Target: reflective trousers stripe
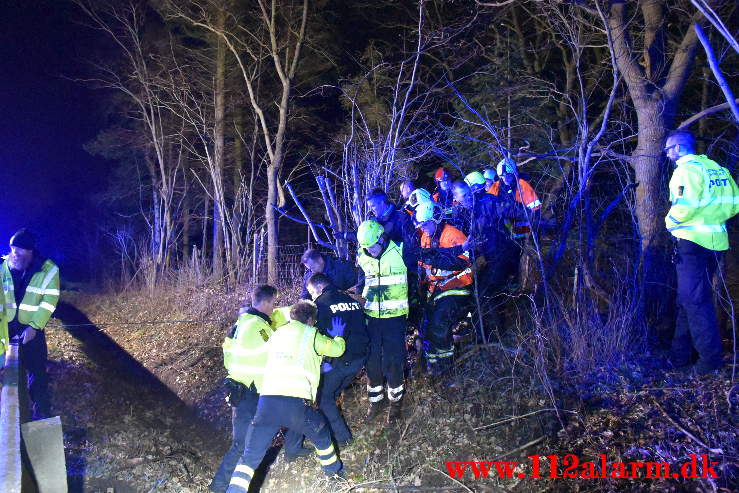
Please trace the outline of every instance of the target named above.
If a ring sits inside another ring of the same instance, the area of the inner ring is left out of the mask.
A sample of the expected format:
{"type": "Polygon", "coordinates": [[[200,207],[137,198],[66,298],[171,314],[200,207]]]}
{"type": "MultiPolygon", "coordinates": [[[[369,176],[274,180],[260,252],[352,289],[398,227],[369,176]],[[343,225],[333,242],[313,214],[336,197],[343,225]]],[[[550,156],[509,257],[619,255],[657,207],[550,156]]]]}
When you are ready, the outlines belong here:
{"type": "Polygon", "coordinates": [[[326,459],[320,459],[319,457],[319,460],[322,466],[327,466],[336,462],[338,459],[337,455],[334,452],[330,458],[326,459]]]}
{"type": "Polygon", "coordinates": [[[232,477],[230,483],[229,487],[233,486],[236,487],[241,488],[243,489],[245,493],[249,490],[250,480],[248,480],[238,477],[232,477]]]}
{"type": "Polygon", "coordinates": [[[316,446],[316,451],[318,455],[327,455],[331,453],[332,453],[336,452],[332,443],[328,448],[324,449],[318,449],[316,446]]]}
{"type": "Polygon", "coordinates": [[[250,467],[244,464],[241,464],[237,465],[234,472],[242,473],[247,475],[251,477],[253,476],[255,471],[250,467]]]}
{"type": "Polygon", "coordinates": [[[390,401],[395,402],[399,401],[403,397],[404,393],[404,387],[405,386],[401,385],[399,387],[393,388],[388,388],[388,397],[390,401]]]}

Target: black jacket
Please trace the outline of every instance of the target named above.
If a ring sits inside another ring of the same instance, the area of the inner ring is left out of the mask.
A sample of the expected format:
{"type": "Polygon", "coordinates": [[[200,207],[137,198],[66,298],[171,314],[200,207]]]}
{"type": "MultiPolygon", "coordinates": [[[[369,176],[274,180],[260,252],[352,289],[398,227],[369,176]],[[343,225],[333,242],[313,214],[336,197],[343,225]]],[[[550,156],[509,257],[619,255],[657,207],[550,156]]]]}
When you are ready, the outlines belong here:
{"type": "Polygon", "coordinates": [[[472,245],[475,256],[484,255],[490,260],[496,255],[500,255],[513,249],[515,245],[505,225],[505,219],[520,219],[526,215],[520,204],[510,201],[502,200],[496,196],[482,192],[475,195],[472,209],[466,209],[460,205],[456,209],[452,223],[464,233],[472,239],[472,245]]]}
{"type": "MultiPolygon", "coordinates": [[[[391,212],[385,216],[378,218],[373,215],[369,215],[366,219],[371,219],[376,221],[382,225],[384,229],[383,237],[387,239],[392,240],[399,244],[402,242],[406,243],[414,237],[415,233],[415,229],[411,215],[406,212],[404,208],[397,208],[393,206],[391,212]]],[[[353,242],[357,242],[356,230],[338,233],[336,237],[353,242]]]]}
{"type": "Polygon", "coordinates": [[[366,358],[368,353],[369,340],[363,308],[356,300],[338,290],[333,286],[327,286],[319,297],[315,300],[318,310],[316,325],[320,332],[326,335],[332,326],[332,319],[339,316],[346,325],[344,336],[346,347],[344,354],[331,360],[331,364],[335,366],[366,358]]]}
{"type": "MultiPolygon", "coordinates": [[[[323,272],[330,280],[335,287],[340,290],[346,290],[358,283],[357,270],[352,262],[340,259],[322,253],[325,264],[323,272]]],[[[307,290],[307,285],[308,279],[314,274],[311,270],[306,270],[303,281],[303,289],[301,295],[301,299],[311,299],[310,295],[307,290]]]]}
{"type": "Polygon", "coordinates": [[[384,237],[397,243],[407,243],[414,233],[414,228],[411,217],[402,209],[393,208],[391,212],[386,216],[382,218],[376,218],[371,216],[370,219],[374,219],[382,225],[384,229],[384,237]]]}

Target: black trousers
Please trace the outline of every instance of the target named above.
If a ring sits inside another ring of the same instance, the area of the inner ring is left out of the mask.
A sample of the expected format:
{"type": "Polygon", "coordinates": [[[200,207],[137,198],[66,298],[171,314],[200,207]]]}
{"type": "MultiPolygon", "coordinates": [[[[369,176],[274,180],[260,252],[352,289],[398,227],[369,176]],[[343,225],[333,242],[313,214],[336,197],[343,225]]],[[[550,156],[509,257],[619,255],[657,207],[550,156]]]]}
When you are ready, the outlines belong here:
{"type": "Polygon", "coordinates": [[[677,287],[678,317],[672,343],[672,360],[677,365],[686,365],[690,363],[693,348],[698,353],[697,370],[705,373],[721,366],[721,341],[716,316],[716,311],[713,301],[713,289],[711,281],[722,252],[710,250],[688,240],[680,239],[677,244],[678,260],[676,266],[678,289],[677,287]]]}
{"type": "Polygon", "coordinates": [[[433,373],[441,373],[451,367],[454,351],[452,330],[454,326],[464,318],[469,308],[469,295],[449,295],[440,297],[437,293],[437,297],[429,301],[426,307],[426,317],[421,336],[423,340],[424,350],[429,370],[433,373]]]}
{"type": "MultiPolygon", "coordinates": [[[[520,263],[520,250],[507,249],[505,254],[497,257],[492,255],[486,256],[487,263],[476,274],[476,283],[479,302],[479,307],[485,328],[486,340],[493,333],[502,334],[505,330],[505,311],[506,291],[510,277],[517,275],[520,263]]],[[[482,340],[483,328],[479,326],[479,317],[473,313],[472,321],[477,333],[478,338],[482,340]]],[[[476,307],[473,297],[472,304],[476,307]]]]}
{"type": "Polygon", "coordinates": [[[367,328],[370,341],[369,353],[366,365],[370,397],[378,397],[382,395],[383,380],[386,379],[391,400],[396,401],[401,399],[403,395],[404,371],[407,353],[406,344],[407,319],[404,315],[399,317],[381,318],[367,317],[367,328]]]}
{"type": "MultiPolygon", "coordinates": [[[[47,369],[48,352],[46,340],[45,331],[41,330],[36,332],[35,338],[26,344],[18,341],[20,361],[26,373],[29,397],[32,404],[33,418],[38,419],[49,417],[51,412],[49,389],[49,379],[47,369]]],[[[19,336],[26,327],[15,323],[9,325],[10,337],[19,336]]]]}

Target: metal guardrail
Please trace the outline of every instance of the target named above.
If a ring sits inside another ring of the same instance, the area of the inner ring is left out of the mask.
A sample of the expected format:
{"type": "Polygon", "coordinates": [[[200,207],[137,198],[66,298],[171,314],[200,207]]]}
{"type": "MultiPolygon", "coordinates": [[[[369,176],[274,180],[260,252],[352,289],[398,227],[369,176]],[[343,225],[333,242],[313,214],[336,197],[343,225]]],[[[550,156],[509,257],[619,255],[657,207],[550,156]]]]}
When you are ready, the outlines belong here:
{"type": "Polygon", "coordinates": [[[4,372],[2,378],[2,389],[0,393],[0,449],[0,490],[4,493],[21,493],[22,481],[21,438],[19,396],[18,384],[19,380],[19,350],[17,344],[10,344],[6,356],[4,372]]]}

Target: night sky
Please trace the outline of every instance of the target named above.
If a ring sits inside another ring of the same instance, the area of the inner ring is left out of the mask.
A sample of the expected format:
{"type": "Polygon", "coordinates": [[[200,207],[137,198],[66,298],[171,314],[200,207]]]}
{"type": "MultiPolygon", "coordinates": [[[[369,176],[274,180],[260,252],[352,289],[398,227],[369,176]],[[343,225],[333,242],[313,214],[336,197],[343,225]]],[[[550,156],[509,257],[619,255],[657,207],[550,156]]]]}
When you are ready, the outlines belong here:
{"type": "Polygon", "coordinates": [[[81,262],[80,234],[88,228],[97,228],[85,203],[89,195],[104,185],[106,164],[86,153],[82,146],[94,137],[100,126],[101,112],[96,102],[102,95],[81,83],[69,79],[80,78],[91,72],[87,60],[91,57],[90,49],[100,39],[97,33],[79,24],[81,16],[71,3],[58,0],[0,0],[0,120],[0,181],[2,188],[0,199],[0,251],[7,252],[7,240],[18,227],[27,226],[36,232],[42,250],[61,264],[75,271],[81,262]]]}

